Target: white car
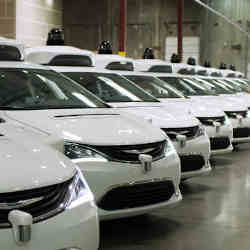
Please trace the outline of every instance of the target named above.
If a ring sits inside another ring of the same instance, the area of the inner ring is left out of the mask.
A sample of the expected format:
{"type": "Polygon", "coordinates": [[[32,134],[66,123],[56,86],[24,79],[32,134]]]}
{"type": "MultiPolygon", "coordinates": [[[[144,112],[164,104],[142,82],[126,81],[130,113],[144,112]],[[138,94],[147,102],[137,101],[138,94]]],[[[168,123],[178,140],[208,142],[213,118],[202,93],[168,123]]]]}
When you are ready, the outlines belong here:
{"type": "Polygon", "coordinates": [[[167,134],[172,141],[181,159],[182,179],[185,179],[206,174],[211,170],[209,161],[210,155],[210,144],[208,138],[198,120],[197,120],[191,115],[178,108],[173,104],[166,107],[152,96],[146,94],[142,89],[138,88],[131,82],[116,73],[103,70],[87,70],[89,69],[78,71],[80,69],[65,67],[56,69],[65,74],[82,85],[110,105],[121,111],[125,111],[146,120],[150,121],[152,125],[160,128],[167,134]]]}
{"type": "MultiPolygon", "coordinates": [[[[191,99],[187,100],[182,94],[173,92],[177,91],[172,88],[167,83],[149,75],[145,75],[147,71],[150,75],[154,72],[168,73],[179,72],[185,74],[193,74],[195,72],[200,75],[207,75],[207,71],[202,67],[192,66],[184,64],[177,64],[167,63],[161,60],[141,59],[139,60],[134,60],[134,68],[138,71],[142,71],[145,73],[123,71],[119,73],[150,93],[148,82],[155,87],[157,84],[158,91],[171,91],[175,96],[175,98],[164,98],[160,95],[156,96],[169,110],[170,105],[174,106],[173,110],[180,109],[182,114],[185,112],[190,113],[200,120],[201,123],[203,124],[210,139],[211,153],[213,155],[229,153],[233,150],[232,142],[233,134],[233,128],[223,110],[200,103],[199,105],[191,99]],[[155,81],[158,83],[153,83],[155,81]]],[[[103,69],[104,68],[108,67],[104,60],[99,61],[99,68],[102,64],[103,69]]],[[[97,61],[101,56],[96,57],[96,63],[97,61]]],[[[176,74],[170,74],[173,76],[176,74]]]]}
{"type": "Polygon", "coordinates": [[[188,112],[195,116],[203,125],[210,139],[211,147],[211,155],[215,155],[229,153],[233,150],[232,142],[233,130],[232,126],[227,116],[221,109],[212,107],[208,105],[202,104],[197,105],[196,101],[189,98],[185,98],[185,96],[177,90],[173,88],[165,82],[147,73],[127,72],[123,74],[124,76],[135,83],[149,93],[150,93],[160,100],[167,108],[170,104],[181,109],[183,113],[188,112]],[[229,139],[229,143],[223,146],[219,142],[225,138],[225,137],[229,139]]]}
{"type": "Polygon", "coordinates": [[[212,92],[208,90],[204,87],[197,81],[195,77],[184,76],[180,76],[176,77],[170,74],[168,75],[166,74],[162,75],[158,74],[157,77],[162,80],[166,82],[180,91],[185,95],[188,96],[199,104],[206,104],[211,106],[211,108],[218,108],[222,109],[228,116],[233,127],[233,132],[234,134],[233,139],[233,143],[236,144],[250,142],[250,138],[247,131],[250,126],[250,117],[247,105],[240,101],[236,100],[233,98],[228,99],[221,96],[216,95],[212,92]]]}
{"type": "MultiPolygon", "coordinates": [[[[223,78],[204,77],[200,78],[201,77],[195,79],[203,86],[206,87],[229,102],[239,103],[240,105],[244,104],[249,110],[250,105],[249,93],[246,93],[241,86],[240,83],[236,83],[233,79],[223,78]]],[[[250,127],[246,126],[246,124],[242,124],[240,128],[235,128],[234,131],[234,136],[235,140],[240,140],[240,142],[249,142],[250,132],[250,127]]],[[[242,114],[243,117],[246,116],[250,119],[250,115],[248,110],[248,114],[242,114]]]]}
{"type": "Polygon", "coordinates": [[[97,208],[94,202],[94,198],[82,174],[71,161],[58,151],[62,143],[41,132],[30,131],[21,126],[17,126],[11,123],[4,121],[1,117],[0,130],[0,139],[1,153],[0,158],[2,174],[0,180],[0,248],[6,250],[17,250],[21,249],[30,250],[42,250],[46,249],[57,250],[61,249],[74,250],[97,250],[99,243],[99,224],[97,214],[97,208]]]}
{"type": "MultiPolygon", "coordinates": [[[[82,171],[95,197],[101,220],[144,214],[156,209],[177,204],[182,198],[179,188],[180,178],[180,160],[171,142],[161,130],[152,126],[148,121],[139,120],[131,116],[114,110],[76,83],[46,67],[22,62],[0,62],[0,94],[0,112],[1,116],[33,129],[56,135],[65,140],[65,155],[74,161],[82,171]]],[[[89,58],[77,56],[79,63],[88,63],[89,58]]],[[[67,56],[68,61],[72,59],[67,56]]],[[[63,60],[59,56],[59,61],[63,60]]]]}
{"type": "MultiPolygon", "coordinates": [[[[73,79],[113,107],[118,111],[126,111],[143,120],[147,120],[153,125],[162,129],[172,139],[181,159],[182,175],[182,179],[186,179],[208,173],[211,169],[209,162],[210,152],[210,146],[208,138],[204,133],[203,128],[199,125],[199,121],[190,115],[184,113],[173,106],[170,113],[156,99],[149,95],[129,81],[114,72],[91,67],[62,67],[54,66],[53,69],[64,74],[73,79]]],[[[27,51],[27,59],[38,58],[39,52],[44,59],[46,55],[46,48],[44,48],[44,54],[41,54],[41,48],[36,51],[35,48],[27,51]]],[[[118,62],[119,56],[113,56],[116,60],[116,70],[119,65],[123,67],[126,63],[118,62]]],[[[55,56],[59,53],[58,48],[53,48],[55,52],[55,56]]],[[[61,58],[63,57],[65,49],[61,51],[61,58]]],[[[107,65],[114,65],[110,60],[107,65]]],[[[50,55],[53,52],[51,48],[50,55]]],[[[98,65],[98,59],[95,63],[98,65]]]]}

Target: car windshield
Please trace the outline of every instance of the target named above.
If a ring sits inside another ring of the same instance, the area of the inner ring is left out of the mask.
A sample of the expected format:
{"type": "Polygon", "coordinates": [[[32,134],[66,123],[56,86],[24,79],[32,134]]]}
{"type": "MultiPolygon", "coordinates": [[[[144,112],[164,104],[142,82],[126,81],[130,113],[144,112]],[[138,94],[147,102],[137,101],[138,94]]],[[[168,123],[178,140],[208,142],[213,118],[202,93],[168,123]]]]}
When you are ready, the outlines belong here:
{"type": "Polygon", "coordinates": [[[249,87],[250,86],[250,82],[248,80],[244,79],[235,79],[234,81],[238,82],[242,84],[247,87],[249,87]]]}
{"type": "Polygon", "coordinates": [[[228,79],[224,79],[219,81],[221,82],[227,86],[233,91],[235,92],[233,93],[239,93],[244,92],[244,85],[238,82],[234,79],[226,80],[228,79]]]}
{"type": "Polygon", "coordinates": [[[114,103],[115,102],[158,102],[158,100],[144,91],[133,83],[125,78],[117,74],[111,73],[87,72],[66,72],[68,73],[63,73],[80,84],[97,96],[106,102],[114,103]]]}
{"type": "Polygon", "coordinates": [[[55,72],[48,70],[22,69],[2,69],[0,71],[0,109],[13,110],[20,110],[59,109],[86,108],[107,108],[107,105],[76,83],[55,72]]]}
{"type": "Polygon", "coordinates": [[[184,95],[187,96],[207,96],[214,95],[214,93],[205,88],[202,87],[195,83],[190,79],[186,78],[174,77],[159,77],[160,79],[166,82],[173,87],[174,87],[184,95]]]}
{"type": "Polygon", "coordinates": [[[225,85],[217,80],[215,79],[206,79],[202,81],[205,81],[212,85],[212,90],[214,90],[216,94],[234,94],[234,91],[233,91],[225,85]]]}
{"type": "Polygon", "coordinates": [[[185,97],[180,93],[176,93],[178,92],[169,86],[164,82],[156,78],[151,76],[133,75],[126,75],[125,77],[130,80],[132,81],[148,93],[156,97],[157,98],[181,98],[185,97]]]}

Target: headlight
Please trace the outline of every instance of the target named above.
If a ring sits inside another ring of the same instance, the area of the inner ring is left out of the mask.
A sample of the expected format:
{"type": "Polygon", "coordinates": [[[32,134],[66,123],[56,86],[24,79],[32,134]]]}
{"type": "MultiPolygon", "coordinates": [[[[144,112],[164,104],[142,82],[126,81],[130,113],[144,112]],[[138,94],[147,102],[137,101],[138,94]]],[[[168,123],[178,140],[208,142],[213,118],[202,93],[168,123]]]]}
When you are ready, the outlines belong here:
{"type": "Polygon", "coordinates": [[[175,153],[175,148],[171,140],[167,138],[165,146],[165,154],[166,156],[173,153],[174,151],[175,153]]]}
{"type": "Polygon", "coordinates": [[[225,125],[231,125],[231,122],[228,116],[226,114],[225,116],[225,125]]]}
{"type": "Polygon", "coordinates": [[[205,129],[203,125],[201,124],[199,124],[199,125],[196,136],[198,137],[201,136],[205,135],[205,129]]]}
{"type": "Polygon", "coordinates": [[[77,143],[69,142],[65,142],[64,147],[65,155],[69,158],[75,163],[90,161],[107,162],[108,160],[100,154],[94,150],[88,147],[77,143]]]}
{"type": "Polygon", "coordinates": [[[245,117],[250,118],[250,110],[247,111],[247,116],[245,117]]]}
{"type": "Polygon", "coordinates": [[[78,206],[83,203],[87,201],[93,201],[94,199],[92,194],[87,184],[84,179],[80,170],[80,169],[77,168],[77,172],[72,183],[69,188],[69,196],[68,201],[66,207],[67,209],[71,209],[78,206]]]}

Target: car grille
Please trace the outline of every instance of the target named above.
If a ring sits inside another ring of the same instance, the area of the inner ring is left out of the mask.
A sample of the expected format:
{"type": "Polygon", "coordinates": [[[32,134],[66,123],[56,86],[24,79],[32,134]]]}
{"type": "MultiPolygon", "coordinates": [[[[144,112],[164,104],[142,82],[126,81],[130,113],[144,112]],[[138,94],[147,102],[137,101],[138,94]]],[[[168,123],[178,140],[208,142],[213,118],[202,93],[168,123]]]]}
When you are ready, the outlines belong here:
{"type": "Polygon", "coordinates": [[[167,143],[168,142],[164,140],[164,141],[154,143],[138,145],[134,145],[114,146],[88,146],[96,150],[101,153],[102,153],[111,160],[114,161],[123,162],[136,163],[140,163],[139,160],[139,155],[142,154],[147,154],[152,156],[153,160],[154,161],[159,159],[163,157],[165,153],[165,147],[167,143]]]}
{"type": "Polygon", "coordinates": [[[225,112],[228,116],[228,117],[236,119],[238,114],[239,115],[240,115],[245,118],[247,117],[247,112],[249,111],[245,110],[247,111],[237,111],[229,112],[225,112]]]}
{"type": "Polygon", "coordinates": [[[220,116],[222,117],[200,117],[198,118],[201,123],[206,126],[213,126],[214,121],[215,122],[219,122],[222,125],[226,124],[225,123],[226,117],[224,116],[220,116]]]}
{"type": "Polygon", "coordinates": [[[250,137],[250,128],[234,128],[233,131],[233,137],[236,138],[243,138],[250,137]]]}
{"type": "Polygon", "coordinates": [[[124,186],[118,187],[113,189],[106,194],[101,200],[98,205],[101,209],[109,211],[115,210],[136,208],[145,206],[154,205],[159,203],[166,202],[172,197],[175,192],[175,188],[173,182],[169,180],[170,181],[153,182],[124,186]]]}
{"type": "Polygon", "coordinates": [[[230,145],[230,139],[227,137],[220,137],[216,138],[210,138],[211,151],[212,150],[216,150],[225,149],[229,147],[230,145]]]}
{"type": "Polygon", "coordinates": [[[199,129],[199,126],[193,126],[195,127],[178,128],[162,128],[162,129],[168,136],[171,140],[176,140],[177,135],[184,135],[188,138],[186,139],[191,139],[195,137],[196,137],[197,134],[199,129]]]}
{"type": "Polygon", "coordinates": [[[202,169],[205,165],[205,160],[203,156],[199,155],[180,155],[181,167],[181,172],[183,172],[196,171],[202,169]]]}
{"type": "MultiPolygon", "coordinates": [[[[33,218],[34,223],[36,223],[57,215],[66,208],[62,205],[66,202],[66,198],[68,194],[69,187],[73,180],[71,180],[63,183],[41,188],[34,189],[17,192],[5,193],[0,194],[0,207],[2,203],[3,204],[18,204],[18,202],[32,199],[41,198],[41,199],[34,203],[17,209],[30,214],[34,217],[33,218]]],[[[7,228],[11,226],[8,220],[8,213],[16,208],[11,208],[0,208],[0,228],[7,228]]]]}

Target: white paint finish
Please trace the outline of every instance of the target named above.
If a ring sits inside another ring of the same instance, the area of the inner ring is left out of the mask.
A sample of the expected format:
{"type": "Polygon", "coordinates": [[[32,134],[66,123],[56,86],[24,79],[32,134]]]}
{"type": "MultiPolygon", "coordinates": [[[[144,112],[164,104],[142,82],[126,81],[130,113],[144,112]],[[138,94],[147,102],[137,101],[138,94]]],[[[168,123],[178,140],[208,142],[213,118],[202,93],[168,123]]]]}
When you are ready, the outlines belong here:
{"type": "MultiPolygon", "coordinates": [[[[14,112],[10,111],[2,111],[2,115],[5,119],[14,121],[28,128],[32,128],[36,131],[42,131],[64,139],[83,144],[112,146],[119,145],[137,145],[168,140],[169,150],[164,157],[153,162],[153,167],[151,172],[145,173],[140,164],[109,161],[102,162],[98,161],[84,162],[78,163],[85,176],[87,181],[95,195],[95,199],[98,200],[109,190],[115,186],[143,181],[147,182],[156,179],[166,178],[173,180],[177,192],[179,191],[180,173],[180,161],[178,156],[170,141],[160,129],[152,126],[151,124],[143,119],[138,119],[124,112],[119,112],[115,109],[95,108],[89,109],[73,109],[39,110],[14,112]],[[54,117],[64,115],[70,117],[54,117]],[[76,117],[75,115],[81,115],[76,117]]],[[[132,209],[128,209],[113,211],[105,211],[99,210],[101,217],[112,218],[130,216],[151,211],[160,207],[171,205],[178,202],[182,199],[181,195],[177,196],[174,194],[172,199],[166,202],[154,204],[152,206],[138,207],[132,209]]],[[[8,66],[19,68],[33,67],[32,65],[25,63],[8,62],[8,66]]],[[[40,67],[33,65],[34,68],[40,67]]]]}
{"type": "MultiPolygon", "coordinates": [[[[20,127],[16,127],[8,123],[4,123],[0,125],[0,133],[4,135],[0,137],[1,151],[0,155],[1,163],[1,168],[4,174],[0,176],[0,187],[1,193],[7,192],[20,191],[27,189],[40,187],[60,183],[71,178],[75,172],[73,164],[60,154],[39,142],[41,135],[33,133],[31,135],[28,130],[20,127]],[[37,136],[37,140],[33,139],[37,136]],[[26,144],[23,144],[24,140],[26,144]],[[20,170],[22,174],[20,176],[20,170]]],[[[44,137],[48,137],[45,133],[44,137]]]]}
{"type": "Polygon", "coordinates": [[[95,55],[93,52],[86,50],[82,50],[75,47],[67,46],[43,46],[39,47],[27,48],[25,51],[25,55],[26,61],[31,61],[29,62],[40,64],[47,64],[54,58],[59,55],[81,55],[89,57],[92,62],[93,65],[95,65],[95,55]]]}
{"type": "MultiPolygon", "coordinates": [[[[29,190],[49,186],[70,180],[76,173],[75,165],[58,151],[54,150],[54,143],[58,144],[57,139],[51,138],[46,134],[29,130],[29,129],[22,126],[17,126],[8,121],[5,123],[0,123],[0,145],[1,149],[0,156],[2,174],[0,177],[0,186],[1,194],[29,190]]],[[[83,179],[85,187],[84,191],[85,197],[74,208],[68,209],[53,217],[38,223],[32,225],[32,234],[31,241],[24,248],[30,250],[35,249],[39,250],[48,249],[62,249],[66,246],[77,246],[82,249],[91,250],[97,250],[99,243],[99,233],[97,213],[97,208],[94,203],[92,194],[85,180],[83,179]],[[58,234],[60,234],[61,238],[57,238],[58,234]],[[85,235],[84,239],[81,234],[85,235]],[[51,238],[55,239],[52,242],[51,238]]],[[[11,228],[1,229],[0,236],[1,248],[8,250],[17,250],[21,248],[15,241],[11,228]]]]}

